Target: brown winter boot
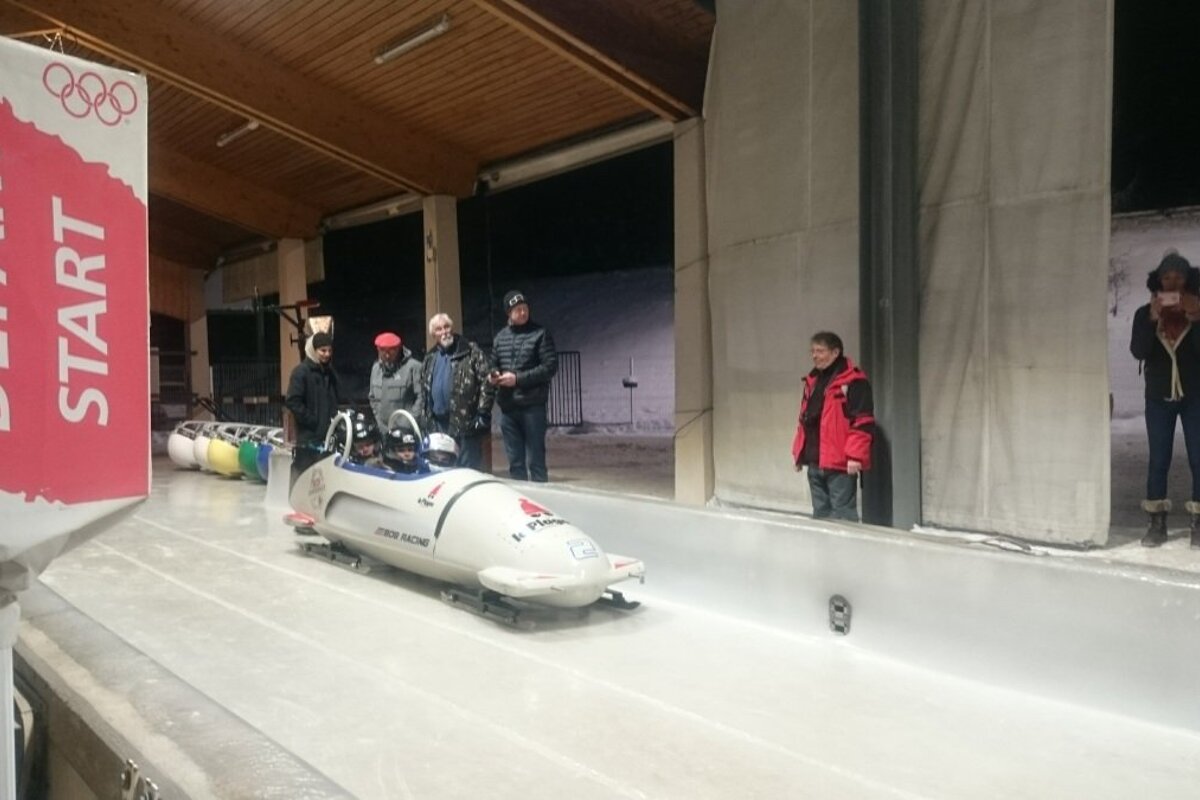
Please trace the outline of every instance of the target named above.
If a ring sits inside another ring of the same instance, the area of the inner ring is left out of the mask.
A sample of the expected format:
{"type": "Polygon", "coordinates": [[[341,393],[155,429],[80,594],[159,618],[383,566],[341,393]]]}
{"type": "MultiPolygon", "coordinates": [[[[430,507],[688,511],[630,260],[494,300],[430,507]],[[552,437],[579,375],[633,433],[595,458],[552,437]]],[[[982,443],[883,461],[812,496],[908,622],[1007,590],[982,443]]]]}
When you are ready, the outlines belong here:
{"type": "Polygon", "coordinates": [[[1186,503],[1186,507],[1191,516],[1190,535],[1190,547],[1193,549],[1200,549],[1200,502],[1194,501],[1190,501],[1186,503]]]}
{"type": "Polygon", "coordinates": [[[1142,507],[1150,516],[1150,521],[1146,533],[1141,540],[1141,545],[1145,547],[1160,547],[1167,539],[1166,517],[1171,508],[1171,502],[1168,498],[1161,500],[1146,500],[1142,501],[1142,507]]]}

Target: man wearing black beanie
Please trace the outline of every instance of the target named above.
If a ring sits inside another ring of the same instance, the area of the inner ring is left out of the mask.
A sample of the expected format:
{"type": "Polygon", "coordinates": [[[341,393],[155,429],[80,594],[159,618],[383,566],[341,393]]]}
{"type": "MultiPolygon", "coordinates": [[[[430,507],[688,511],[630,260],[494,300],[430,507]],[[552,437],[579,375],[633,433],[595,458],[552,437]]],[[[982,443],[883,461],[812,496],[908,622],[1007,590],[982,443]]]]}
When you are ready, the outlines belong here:
{"type": "Polygon", "coordinates": [[[509,324],[495,336],[491,360],[492,370],[487,381],[497,389],[496,399],[502,413],[500,424],[510,475],[513,479],[543,482],[548,480],[545,456],[546,412],[550,383],[557,370],[557,353],[550,331],[529,319],[529,307],[522,293],[515,290],[505,294],[503,305],[509,324]]]}
{"type": "Polygon", "coordinates": [[[294,368],[290,376],[285,405],[293,415],[296,423],[296,444],[301,447],[319,447],[323,442],[332,418],[337,411],[339,403],[339,394],[337,377],[331,366],[332,352],[332,335],[321,330],[311,337],[312,355],[294,368]]]}

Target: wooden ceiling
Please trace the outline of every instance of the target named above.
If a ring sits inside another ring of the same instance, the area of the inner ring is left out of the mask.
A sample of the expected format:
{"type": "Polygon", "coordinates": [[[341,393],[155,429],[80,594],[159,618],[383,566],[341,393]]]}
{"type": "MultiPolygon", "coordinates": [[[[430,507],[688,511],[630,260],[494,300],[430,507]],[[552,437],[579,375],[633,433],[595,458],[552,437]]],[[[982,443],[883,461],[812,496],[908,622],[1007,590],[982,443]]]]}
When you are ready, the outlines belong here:
{"type": "Polygon", "coordinates": [[[216,255],[249,239],[316,236],[323,217],[402,193],[470,195],[481,167],[653,117],[675,121],[699,115],[714,17],[694,0],[137,0],[0,0],[0,34],[63,48],[68,53],[140,71],[149,78],[150,97],[151,252],[187,266],[212,268],[216,255]],[[376,52],[445,16],[450,20],[448,31],[385,63],[375,64],[376,52]],[[260,127],[219,148],[217,138],[252,119],[260,127]]]}

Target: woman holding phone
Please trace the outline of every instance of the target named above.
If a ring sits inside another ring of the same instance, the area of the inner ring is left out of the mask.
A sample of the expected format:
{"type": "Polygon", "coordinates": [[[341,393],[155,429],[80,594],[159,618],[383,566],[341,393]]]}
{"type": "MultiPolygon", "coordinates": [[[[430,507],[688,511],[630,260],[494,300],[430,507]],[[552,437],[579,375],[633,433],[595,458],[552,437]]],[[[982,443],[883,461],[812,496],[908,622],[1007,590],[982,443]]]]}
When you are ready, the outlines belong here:
{"type": "Polygon", "coordinates": [[[1147,283],[1152,300],[1135,311],[1130,351],[1143,365],[1145,384],[1145,415],[1149,452],[1146,498],[1141,505],[1151,518],[1141,545],[1156,548],[1167,540],[1167,516],[1172,503],[1166,495],[1177,419],[1181,420],[1192,478],[1191,495],[1186,507],[1191,517],[1190,546],[1200,550],[1200,329],[1200,271],[1176,252],[1169,252],[1149,275],[1147,283]]]}

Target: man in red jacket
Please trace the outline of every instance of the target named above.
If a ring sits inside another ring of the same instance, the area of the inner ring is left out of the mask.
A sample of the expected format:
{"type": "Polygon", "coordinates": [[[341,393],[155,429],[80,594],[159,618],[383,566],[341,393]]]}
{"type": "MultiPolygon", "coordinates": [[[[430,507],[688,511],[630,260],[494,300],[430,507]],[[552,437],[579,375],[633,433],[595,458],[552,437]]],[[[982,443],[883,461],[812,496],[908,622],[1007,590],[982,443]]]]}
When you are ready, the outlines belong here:
{"type": "Polygon", "coordinates": [[[806,377],[797,428],[792,447],[793,461],[797,472],[807,466],[814,518],[832,517],[858,522],[856,489],[859,474],[869,470],[874,423],[871,389],[865,373],[843,354],[843,342],[836,333],[821,331],[811,338],[811,352],[814,368],[806,377]]]}

